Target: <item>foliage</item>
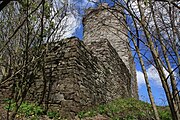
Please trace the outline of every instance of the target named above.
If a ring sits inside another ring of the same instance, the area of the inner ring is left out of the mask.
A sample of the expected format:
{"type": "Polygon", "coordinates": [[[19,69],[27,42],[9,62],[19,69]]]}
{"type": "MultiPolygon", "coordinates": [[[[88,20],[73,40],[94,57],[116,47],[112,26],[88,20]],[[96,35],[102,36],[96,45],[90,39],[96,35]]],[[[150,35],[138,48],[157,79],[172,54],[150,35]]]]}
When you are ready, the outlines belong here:
{"type": "MultiPolygon", "coordinates": [[[[21,104],[19,110],[18,108],[18,112],[16,116],[17,117],[19,118],[26,117],[30,118],[32,120],[39,120],[39,118],[40,116],[45,114],[51,119],[61,119],[60,114],[56,111],[54,111],[50,110],[46,112],[48,113],[45,113],[45,109],[44,111],[43,107],[39,106],[34,103],[26,102],[26,101],[21,104]]],[[[15,109],[16,103],[14,100],[10,99],[5,99],[5,102],[6,104],[4,108],[5,109],[11,112],[12,111],[15,109]]]]}
{"type": "Polygon", "coordinates": [[[171,115],[171,113],[168,107],[159,107],[158,109],[159,111],[160,119],[165,120],[172,120],[171,115]]]}
{"type": "MultiPolygon", "coordinates": [[[[82,111],[78,113],[78,116],[79,118],[92,117],[97,115],[100,114],[109,118],[113,120],[130,120],[147,119],[154,119],[153,111],[150,104],[146,103],[142,101],[136,100],[132,98],[127,98],[129,99],[117,99],[109,103],[102,105],[100,105],[87,111],[82,111]]],[[[158,107],[159,112],[161,120],[171,120],[171,115],[169,109],[168,110],[167,106],[165,110],[164,107],[158,107]]]]}
{"type": "Polygon", "coordinates": [[[56,119],[60,118],[60,116],[58,112],[54,111],[49,111],[48,110],[47,115],[50,119],[55,118],[56,119]]]}
{"type": "MultiPolygon", "coordinates": [[[[26,117],[31,116],[35,116],[42,115],[44,111],[43,108],[35,104],[36,103],[23,102],[20,106],[18,110],[18,114],[21,115],[25,115],[26,117]]],[[[6,100],[7,105],[5,107],[6,110],[13,111],[16,105],[16,104],[13,100],[7,99],[9,100],[6,100]]]]}

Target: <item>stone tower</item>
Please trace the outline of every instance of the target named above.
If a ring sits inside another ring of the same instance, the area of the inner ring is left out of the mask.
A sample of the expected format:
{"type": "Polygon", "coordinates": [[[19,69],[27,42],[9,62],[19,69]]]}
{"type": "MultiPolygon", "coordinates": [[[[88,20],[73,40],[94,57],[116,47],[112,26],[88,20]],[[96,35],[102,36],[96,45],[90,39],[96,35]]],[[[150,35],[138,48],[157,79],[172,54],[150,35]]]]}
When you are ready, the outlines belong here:
{"type": "Polygon", "coordinates": [[[109,7],[108,4],[104,3],[100,5],[99,6],[99,7],[95,9],[89,9],[86,11],[86,15],[83,20],[84,28],[84,42],[86,45],[90,45],[93,42],[97,42],[101,40],[108,40],[112,46],[113,46],[120,57],[125,64],[128,69],[129,69],[129,73],[131,74],[131,87],[132,97],[138,98],[136,73],[135,70],[135,65],[133,59],[132,54],[130,50],[127,34],[127,30],[125,28],[125,17],[122,12],[123,11],[121,8],[115,7],[109,7]]]}

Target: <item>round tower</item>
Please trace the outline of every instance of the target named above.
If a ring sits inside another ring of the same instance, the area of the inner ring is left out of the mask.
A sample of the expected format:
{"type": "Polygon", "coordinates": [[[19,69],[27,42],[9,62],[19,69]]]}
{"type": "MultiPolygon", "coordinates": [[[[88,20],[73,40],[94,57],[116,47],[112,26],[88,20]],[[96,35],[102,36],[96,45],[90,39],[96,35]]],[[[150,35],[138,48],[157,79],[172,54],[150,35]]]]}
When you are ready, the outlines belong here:
{"type": "Polygon", "coordinates": [[[129,45],[128,36],[127,38],[128,33],[126,27],[125,17],[123,13],[123,9],[118,6],[114,7],[109,7],[108,4],[104,3],[102,4],[100,4],[97,8],[93,9],[91,8],[86,11],[86,14],[83,20],[84,28],[84,42],[86,45],[91,44],[91,42],[98,41],[103,39],[107,39],[115,49],[119,56],[125,64],[128,69],[129,69],[129,73],[131,74],[131,93],[132,97],[138,98],[137,84],[136,73],[135,65],[133,59],[131,51],[129,45]]]}

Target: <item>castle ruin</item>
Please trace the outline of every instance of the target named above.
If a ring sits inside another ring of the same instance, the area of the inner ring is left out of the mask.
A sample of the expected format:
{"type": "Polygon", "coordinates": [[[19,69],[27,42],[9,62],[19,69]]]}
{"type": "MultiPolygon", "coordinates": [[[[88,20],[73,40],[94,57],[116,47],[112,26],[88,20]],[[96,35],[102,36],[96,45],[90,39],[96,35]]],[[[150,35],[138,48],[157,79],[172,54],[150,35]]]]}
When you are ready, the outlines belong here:
{"type": "MultiPolygon", "coordinates": [[[[44,72],[46,81],[44,82],[42,77],[43,71],[41,71],[36,75],[36,79],[32,84],[28,95],[26,99],[33,101],[38,101],[42,100],[42,103],[45,103],[49,109],[53,108],[60,112],[61,115],[73,117],[80,111],[87,108],[91,107],[95,105],[106,103],[120,97],[122,98],[133,97],[138,99],[137,84],[135,69],[135,67],[128,42],[128,37],[123,33],[127,33],[126,29],[123,27],[126,22],[122,22],[124,17],[123,14],[120,14],[122,10],[115,7],[111,8],[107,6],[101,6],[95,9],[89,9],[86,14],[83,20],[84,28],[84,40],[80,41],[79,39],[74,37],[62,40],[57,42],[53,42],[48,45],[48,49],[47,54],[45,57],[45,70],[44,72]]],[[[0,93],[1,98],[3,94],[4,93],[0,93]]]]}

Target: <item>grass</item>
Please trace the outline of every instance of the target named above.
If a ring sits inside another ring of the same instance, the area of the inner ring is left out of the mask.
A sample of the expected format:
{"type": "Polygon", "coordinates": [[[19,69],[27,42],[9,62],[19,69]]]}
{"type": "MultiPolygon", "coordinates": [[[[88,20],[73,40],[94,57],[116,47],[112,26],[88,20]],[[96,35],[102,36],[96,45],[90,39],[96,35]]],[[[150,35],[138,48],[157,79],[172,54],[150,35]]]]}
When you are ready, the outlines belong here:
{"type": "MultiPolygon", "coordinates": [[[[126,98],[128,99],[117,99],[113,101],[103,105],[99,105],[93,108],[91,108],[88,110],[82,111],[78,113],[78,117],[81,119],[89,117],[93,117],[98,115],[102,115],[104,117],[108,118],[108,120],[153,120],[154,118],[153,111],[150,104],[147,103],[142,101],[131,98],[126,98]]],[[[40,118],[43,114],[44,116],[44,109],[41,107],[33,103],[27,102],[23,102],[20,107],[18,111],[17,117],[21,118],[22,117],[26,117],[31,119],[29,120],[39,120],[39,116],[40,118]]],[[[158,107],[158,110],[161,120],[172,120],[169,108],[167,107],[158,107]]],[[[53,111],[49,111],[45,114],[51,119],[58,119],[62,120],[63,116],[60,117],[59,113],[54,110],[53,111]]],[[[11,111],[15,108],[15,102],[14,102],[11,100],[7,100],[6,103],[5,109],[11,111]]]]}
{"type": "MultiPolygon", "coordinates": [[[[18,113],[25,115],[25,116],[38,115],[43,113],[43,109],[39,106],[33,103],[25,102],[23,102],[19,108],[18,111],[18,113]]],[[[6,100],[7,105],[4,107],[5,109],[11,111],[15,109],[16,103],[12,100],[6,100]]]]}
{"type": "MultiPolygon", "coordinates": [[[[109,103],[104,105],[100,105],[87,111],[82,111],[78,113],[78,117],[81,118],[92,117],[100,114],[110,119],[111,120],[144,120],[148,119],[149,120],[154,119],[153,111],[150,104],[146,103],[142,101],[137,100],[130,98],[128,99],[117,99],[109,103]]],[[[159,114],[161,119],[164,120],[172,120],[171,117],[170,111],[169,111],[168,107],[158,107],[159,114]]]]}
{"type": "MultiPolygon", "coordinates": [[[[44,115],[44,111],[45,111],[43,108],[43,107],[36,105],[38,104],[32,103],[26,101],[22,103],[19,108],[16,116],[17,119],[20,119],[24,117],[29,118],[28,120],[39,120],[39,117],[42,115],[44,115]]],[[[16,105],[16,104],[13,100],[9,99],[7,99],[5,100],[6,106],[5,104],[4,109],[10,111],[10,112],[14,110],[16,105]]],[[[60,117],[59,113],[55,111],[49,111],[45,114],[51,119],[56,119],[60,117]]]]}

